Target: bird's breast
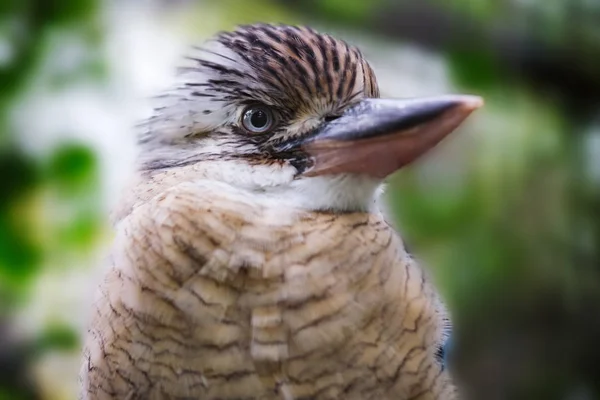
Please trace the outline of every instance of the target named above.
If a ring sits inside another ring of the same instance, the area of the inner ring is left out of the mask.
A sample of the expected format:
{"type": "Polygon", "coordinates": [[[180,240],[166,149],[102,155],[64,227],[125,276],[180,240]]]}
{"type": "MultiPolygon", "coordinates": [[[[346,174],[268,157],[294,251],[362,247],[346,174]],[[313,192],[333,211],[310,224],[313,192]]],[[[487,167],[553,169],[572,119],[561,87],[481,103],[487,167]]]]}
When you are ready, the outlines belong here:
{"type": "Polygon", "coordinates": [[[290,210],[258,204],[244,197],[230,196],[221,197],[193,185],[169,191],[136,208],[119,226],[113,253],[113,267],[104,283],[95,319],[90,330],[87,354],[89,364],[105,365],[114,382],[105,384],[107,390],[117,391],[134,385],[149,398],[159,389],[171,396],[201,395],[205,398],[339,398],[341,391],[348,390],[346,398],[367,398],[365,392],[384,398],[385,391],[394,391],[404,370],[411,371],[413,378],[428,356],[427,343],[436,341],[438,317],[435,298],[429,291],[421,271],[404,252],[400,240],[380,216],[364,213],[338,214],[290,210]]]}

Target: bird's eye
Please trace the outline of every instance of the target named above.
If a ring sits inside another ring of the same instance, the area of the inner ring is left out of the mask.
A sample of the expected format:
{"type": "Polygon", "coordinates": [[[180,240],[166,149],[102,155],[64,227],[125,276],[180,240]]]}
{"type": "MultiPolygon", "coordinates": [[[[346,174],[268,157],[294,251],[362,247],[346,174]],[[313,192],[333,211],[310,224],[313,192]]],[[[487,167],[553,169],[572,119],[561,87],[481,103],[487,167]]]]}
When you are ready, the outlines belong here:
{"type": "Polygon", "coordinates": [[[245,129],[250,132],[255,133],[264,133],[268,131],[273,127],[274,123],[274,117],[273,113],[269,108],[262,106],[251,106],[244,111],[242,119],[242,124],[245,129]]]}

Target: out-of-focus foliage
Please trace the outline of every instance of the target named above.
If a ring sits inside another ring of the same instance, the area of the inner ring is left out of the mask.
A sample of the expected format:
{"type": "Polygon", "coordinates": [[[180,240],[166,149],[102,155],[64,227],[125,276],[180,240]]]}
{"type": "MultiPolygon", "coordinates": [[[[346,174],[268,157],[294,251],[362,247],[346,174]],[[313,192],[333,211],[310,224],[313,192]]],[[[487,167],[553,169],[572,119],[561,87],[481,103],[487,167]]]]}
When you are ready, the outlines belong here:
{"type": "Polygon", "coordinates": [[[52,37],[61,32],[70,31],[82,38],[92,47],[99,44],[100,31],[97,19],[98,8],[94,0],[61,0],[48,2],[38,1],[5,1],[0,7],[0,23],[3,33],[1,41],[3,54],[0,72],[0,178],[4,184],[0,204],[0,297],[4,300],[2,304],[7,305],[25,288],[43,263],[48,249],[44,240],[58,233],[68,246],[87,240],[93,235],[95,218],[93,208],[85,212],[80,211],[58,224],[44,225],[36,211],[40,208],[40,195],[45,191],[55,191],[62,201],[80,202],[82,193],[94,193],[96,164],[93,151],[84,147],[69,144],[48,150],[48,154],[37,158],[20,149],[11,112],[22,97],[35,92],[38,85],[52,88],[68,85],[71,80],[96,78],[101,61],[100,57],[64,71],[58,68],[48,74],[48,68],[44,68],[49,53],[57,51],[57,45],[52,42],[52,37]]]}
{"type": "Polygon", "coordinates": [[[22,147],[14,116],[15,110],[25,98],[35,96],[40,87],[50,91],[69,85],[74,80],[98,79],[102,61],[97,54],[69,67],[48,68],[48,59],[64,45],[55,41],[57,36],[67,32],[86,42],[91,52],[100,44],[101,32],[98,19],[99,8],[94,0],[56,0],[50,1],[22,0],[7,0],[0,3],[0,181],[2,185],[0,192],[0,399],[28,399],[37,397],[37,385],[31,381],[30,369],[39,357],[49,351],[77,348],[79,340],[72,327],[59,324],[44,327],[31,338],[21,340],[9,325],[18,306],[27,302],[33,284],[44,269],[59,266],[58,260],[68,251],[75,251],[93,244],[99,225],[99,207],[96,200],[98,177],[94,151],[84,144],[67,143],[48,149],[42,154],[32,154],[22,147]]]}
{"type": "MultiPolygon", "coordinates": [[[[600,320],[600,120],[600,0],[454,0],[350,0],[167,1],[102,3],[91,0],[5,0],[0,5],[0,179],[4,186],[0,192],[0,399],[74,398],[71,383],[76,381],[78,334],[65,318],[47,319],[27,306],[43,292],[47,298],[60,298],[60,291],[78,293],[66,275],[53,275],[96,247],[99,232],[105,225],[105,193],[99,192],[106,174],[122,172],[102,168],[98,149],[89,141],[58,140],[40,150],[30,142],[45,141],[19,129],[18,116],[29,115],[27,99],[52,95],[82,82],[103,91],[115,65],[133,61],[123,51],[108,63],[103,40],[116,28],[110,24],[111,15],[122,13],[130,17],[118,20],[132,30],[131,37],[145,34],[150,41],[156,27],[188,37],[205,36],[238,24],[262,21],[309,24],[350,38],[364,38],[360,45],[373,64],[385,95],[408,96],[448,91],[473,92],[486,98],[486,106],[466,127],[426,160],[393,176],[388,189],[389,206],[408,245],[432,272],[454,317],[455,331],[451,366],[470,399],[600,399],[599,350],[600,320]],[[68,389],[63,389],[46,370],[61,368],[68,389]],[[23,318],[36,328],[23,337],[15,327],[23,318]],[[144,14],[154,24],[144,32],[138,23],[144,14]]],[[[153,62],[134,64],[136,74],[155,79],[153,62]]],[[[65,316],[73,305],[70,299],[64,308],[47,311],[53,315],[65,316]]],[[[150,43],[149,48],[158,53],[171,44],[150,43]]],[[[68,117],[56,114],[57,121],[68,117]]]]}

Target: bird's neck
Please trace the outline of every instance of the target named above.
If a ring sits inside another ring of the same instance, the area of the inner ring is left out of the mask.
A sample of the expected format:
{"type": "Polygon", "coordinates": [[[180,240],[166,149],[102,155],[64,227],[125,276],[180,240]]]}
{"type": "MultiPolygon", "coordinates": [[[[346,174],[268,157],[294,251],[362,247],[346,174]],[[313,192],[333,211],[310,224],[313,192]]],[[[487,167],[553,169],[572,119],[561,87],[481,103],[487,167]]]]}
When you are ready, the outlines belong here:
{"type": "Polygon", "coordinates": [[[340,175],[338,176],[326,176],[294,180],[287,185],[268,187],[260,191],[254,191],[253,195],[258,199],[262,198],[277,205],[309,211],[324,211],[344,213],[349,212],[369,212],[374,213],[378,212],[377,201],[382,191],[381,183],[368,177],[352,175],[340,175]]]}
{"type": "Polygon", "coordinates": [[[167,169],[138,176],[128,194],[114,214],[115,223],[130,213],[132,209],[158,195],[179,185],[188,184],[200,186],[213,196],[244,202],[253,203],[262,208],[288,209],[290,213],[299,212],[324,211],[337,213],[358,212],[379,213],[377,201],[383,190],[381,182],[366,176],[348,175],[323,176],[298,179],[289,178],[283,183],[273,180],[272,184],[265,184],[258,179],[232,180],[222,179],[224,175],[216,179],[195,169],[167,169]]]}

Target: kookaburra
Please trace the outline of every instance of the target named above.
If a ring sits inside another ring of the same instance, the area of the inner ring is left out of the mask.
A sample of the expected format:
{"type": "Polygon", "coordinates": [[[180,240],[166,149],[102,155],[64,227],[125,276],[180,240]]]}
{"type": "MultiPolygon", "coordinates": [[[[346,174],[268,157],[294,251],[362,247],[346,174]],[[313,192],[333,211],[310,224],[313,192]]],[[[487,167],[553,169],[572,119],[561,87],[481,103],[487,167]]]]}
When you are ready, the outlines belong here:
{"type": "Polygon", "coordinates": [[[207,400],[278,399],[350,399],[363,400],[454,399],[455,389],[437,354],[446,334],[447,318],[441,299],[375,205],[384,178],[430,150],[483,103],[479,96],[451,95],[419,99],[381,99],[374,72],[357,48],[306,27],[257,24],[220,34],[201,47],[193,47],[172,88],[159,96],[152,116],[140,125],[137,177],[116,214],[116,234],[106,275],[100,287],[87,334],[81,376],[81,399],[203,399],[207,400]]]}

